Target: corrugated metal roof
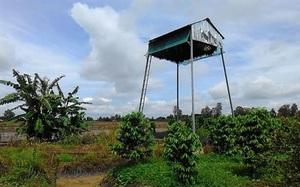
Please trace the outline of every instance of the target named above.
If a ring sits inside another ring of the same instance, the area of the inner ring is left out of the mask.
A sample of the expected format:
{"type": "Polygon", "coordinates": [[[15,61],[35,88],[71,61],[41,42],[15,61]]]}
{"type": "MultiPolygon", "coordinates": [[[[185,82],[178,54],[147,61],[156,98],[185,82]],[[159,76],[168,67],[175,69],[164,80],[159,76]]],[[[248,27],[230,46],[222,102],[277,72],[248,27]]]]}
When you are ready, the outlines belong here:
{"type": "MultiPolygon", "coordinates": [[[[172,62],[179,63],[186,61],[190,59],[190,51],[191,47],[189,43],[191,35],[192,30],[192,26],[201,22],[207,22],[216,32],[223,40],[224,38],[220,32],[216,28],[212,23],[208,17],[206,19],[190,24],[155,38],[149,41],[147,54],[151,55],[157,58],[162,59],[168,60],[172,62]]],[[[193,40],[193,47],[194,59],[198,59],[202,57],[207,57],[211,55],[215,55],[218,46],[214,45],[211,43],[198,40],[193,40]]]]}

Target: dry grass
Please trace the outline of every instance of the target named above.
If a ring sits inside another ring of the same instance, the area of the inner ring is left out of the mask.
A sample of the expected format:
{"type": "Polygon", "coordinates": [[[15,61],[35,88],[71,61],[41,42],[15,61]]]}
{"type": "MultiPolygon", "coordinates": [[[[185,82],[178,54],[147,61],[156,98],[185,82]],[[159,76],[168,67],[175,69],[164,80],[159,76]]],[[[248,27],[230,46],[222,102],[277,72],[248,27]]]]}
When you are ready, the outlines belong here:
{"type": "Polygon", "coordinates": [[[100,130],[102,129],[111,130],[115,129],[119,127],[119,122],[114,122],[98,121],[92,121],[87,123],[89,123],[89,129],[92,130],[100,130]]]}
{"type": "Polygon", "coordinates": [[[157,128],[167,128],[168,124],[168,121],[159,121],[155,122],[157,128]]]}

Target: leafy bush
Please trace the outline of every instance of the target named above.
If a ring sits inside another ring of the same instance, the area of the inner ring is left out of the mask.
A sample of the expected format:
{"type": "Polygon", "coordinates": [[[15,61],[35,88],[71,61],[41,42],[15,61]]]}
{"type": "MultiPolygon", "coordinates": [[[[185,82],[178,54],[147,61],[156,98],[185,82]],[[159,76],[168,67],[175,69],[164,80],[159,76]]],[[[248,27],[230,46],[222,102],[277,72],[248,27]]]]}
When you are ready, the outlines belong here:
{"type": "Polygon", "coordinates": [[[249,168],[255,172],[264,167],[270,162],[274,136],[276,131],[280,126],[280,122],[276,119],[271,117],[270,113],[264,109],[256,109],[251,111],[246,115],[237,117],[237,120],[239,123],[236,130],[238,136],[236,145],[239,145],[235,149],[239,154],[245,158],[245,162],[249,168]]]}
{"type": "Polygon", "coordinates": [[[288,122],[287,126],[284,132],[287,134],[282,135],[280,143],[284,145],[284,147],[282,146],[285,151],[287,155],[287,157],[281,164],[283,176],[283,181],[289,186],[300,186],[300,156],[299,158],[300,152],[300,121],[292,118],[290,119],[283,119],[288,122]]]}
{"type": "Polygon", "coordinates": [[[201,144],[199,138],[196,134],[191,132],[190,128],[177,121],[172,124],[172,125],[168,126],[168,134],[165,138],[165,148],[164,155],[167,159],[169,164],[173,170],[177,181],[185,185],[194,184],[195,182],[195,178],[197,175],[196,163],[197,156],[193,153],[201,148],[201,144]]]}
{"type": "Polygon", "coordinates": [[[215,120],[213,125],[209,126],[210,132],[210,138],[212,139],[212,143],[214,147],[214,151],[217,153],[230,154],[233,150],[231,149],[235,146],[237,135],[237,129],[238,129],[236,121],[232,116],[222,116],[224,115],[220,116],[215,120]]]}
{"type": "Polygon", "coordinates": [[[216,152],[219,153],[233,155],[238,155],[243,157],[245,162],[248,167],[252,172],[254,174],[262,168],[267,166],[272,160],[272,149],[276,132],[280,126],[280,122],[276,119],[271,116],[269,112],[264,109],[251,109],[248,114],[244,115],[240,115],[234,119],[230,116],[221,116],[215,121],[216,123],[210,127],[212,141],[216,152]]]}
{"type": "Polygon", "coordinates": [[[116,154],[123,158],[129,159],[134,161],[151,157],[153,156],[152,146],[154,145],[153,129],[151,127],[149,120],[145,118],[145,116],[140,112],[133,112],[126,115],[121,118],[120,128],[117,132],[116,138],[118,142],[110,146],[111,150],[116,154]]]}

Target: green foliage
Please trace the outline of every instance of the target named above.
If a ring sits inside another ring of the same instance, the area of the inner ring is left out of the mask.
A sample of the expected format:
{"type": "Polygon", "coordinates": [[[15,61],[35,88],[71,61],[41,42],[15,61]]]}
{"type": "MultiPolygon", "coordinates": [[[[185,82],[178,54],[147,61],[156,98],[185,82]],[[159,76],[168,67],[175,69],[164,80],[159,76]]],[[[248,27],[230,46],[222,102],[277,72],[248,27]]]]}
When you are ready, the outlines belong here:
{"type": "MultiPolygon", "coordinates": [[[[153,158],[147,162],[140,163],[121,166],[113,169],[106,179],[101,182],[100,186],[151,186],[160,187],[187,186],[189,185],[183,185],[177,182],[175,179],[173,172],[166,162],[166,160],[161,158],[153,158]]],[[[207,154],[205,155],[201,155],[197,161],[197,169],[202,171],[195,177],[197,182],[193,185],[189,186],[199,187],[219,187],[226,186],[230,187],[252,186],[256,183],[246,176],[242,176],[242,173],[239,173],[239,170],[241,170],[246,166],[241,162],[239,162],[234,158],[223,155],[211,154],[207,154]]]]}
{"type": "Polygon", "coordinates": [[[196,134],[192,133],[190,129],[186,126],[184,126],[181,122],[177,121],[168,127],[168,134],[165,138],[165,148],[164,155],[167,159],[169,164],[173,170],[177,181],[185,185],[194,184],[197,175],[196,164],[197,156],[193,153],[201,148],[201,144],[199,138],[196,134]]]}
{"type": "Polygon", "coordinates": [[[14,83],[10,81],[0,80],[0,83],[11,87],[15,89],[15,92],[9,94],[0,100],[0,105],[21,101],[21,104],[10,110],[21,109],[26,113],[17,116],[18,120],[24,122],[17,131],[22,134],[27,134],[28,138],[36,138],[40,140],[48,140],[59,139],[63,136],[80,133],[86,129],[86,125],[84,122],[84,117],[85,113],[81,111],[85,109],[80,106],[80,104],[89,104],[85,102],[79,102],[77,97],[74,95],[79,91],[77,86],[71,93],[70,91],[66,97],[57,82],[65,76],[61,76],[53,80],[52,82],[46,77],[42,78],[36,73],[33,79],[28,74],[21,74],[13,69],[13,76],[16,77],[17,83],[14,83]]]}
{"type": "Polygon", "coordinates": [[[63,162],[71,162],[73,159],[72,155],[66,153],[62,153],[58,155],[57,156],[58,161],[63,162]]]}
{"type": "Polygon", "coordinates": [[[152,146],[154,145],[153,129],[151,127],[149,120],[145,118],[145,116],[140,112],[133,112],[122,117],[120,124],[120,128],[117,132],[116,138],[118,142],[110,146],[111,150],[116,154],[123,158],[129,159],[134,161],[148,158],[153,156],[152,146]]]}
{"type": "Polygon", "coordinates": [[[199,175],[199,184],[194,186],[209,187],[224,187],[229,186],[227,187],[250,186],[254,183],[249,177],[244,175],[243,172],[245,170],[245,166],[243,162],[241,162],[239,157],[235,156],[230,156],[211,153],[200,156],[200,161],[198,165],[198,169],[201,169],[201,173],[199,175]]]}
{"type": "Polygon", "coordinates": [[[4,122],[5,121],[9,121],[11,120],[15,117],[15,113],[13,111],[9,110],[5,110],[3,117],[4,122]]]}
{"type": "Polygon", "coordinates": [[[166,187],[173,186],[174,180],[172,172],[165,161],[161,158],[152,158],[146,162],[142,162],[134,164],[128,164],[118,167],[114,168],[105,179],[101,182],[100,186],[147,186],[166,187]]]}
{"type": "Polygon", "coordinates": [[[240,115],[235,118],[228,116],[221,116],[217,119],[215,124],[210,127],[211,134],[211,138],[216,152],[221,153],[232,155],[238,155],[243,157],[245,162],[250,170],[252,170],[254,174],[262,168],[267,166],[268,163],[271,162],[272,156],[271,158],[273,143],[273,138],[274,140],[276,130],[278,130],[280,126],[280,122],[271,116],[269,112],[264,109],[252,109],[245,115],[240,115]]]}
{"type": "Polygon", "coordinates": [[[299,119],[291,118],[287,118],[283,119],[286,126],[285,127],[281,133],[281,136],[279,137],[278,138],[280,146],[287,156],[287,158],[281,162],[281,163],[283,178],[284,183],[288,185],[289,186],[300,186],[300,156],[299,158],[300,152],[300,123],[299,119]]]}
{"type": "Polygon", "coordinates": [[[6,185],[21,186],[32,186],[30,185],[39,181],[39,184],[50,184],[51,182],[45,170],[44,160],[40,153],[35,149],[26,149],[28,150],[24,150],[14,151],[10,156],[12,164],[11,168],[9,170],[5,175],[0,178],[0,184],[6,185]]]}
{"type": "Polygon", "coordinates": [[[236,140],[236,133],[237,129],[236,124],[236,119],[231,116],[226,116],[222,115],[215,120],[213,125],[209,126],[210,134],[214,148],[215,152],[223,154],[228,154],[232,152],[233,150],[231,149],[235,146],[236,140]]]}
{"type": "Polygon", "coordinates": [[[237,141],[236,145],[238,146],[236,151],[245,158],[245,162],[249,168],[255,172],[264,167],[270,162],[271,154],[271,149],[273,145],[273,139],[275,135],[276,130],[280,128],[280,122],[274,118],[272,118],[269,112],[264,109],[256,109],[250,111],[247,115],[238,117],[237,120],[239,122],[237,132],[237,141]]]}

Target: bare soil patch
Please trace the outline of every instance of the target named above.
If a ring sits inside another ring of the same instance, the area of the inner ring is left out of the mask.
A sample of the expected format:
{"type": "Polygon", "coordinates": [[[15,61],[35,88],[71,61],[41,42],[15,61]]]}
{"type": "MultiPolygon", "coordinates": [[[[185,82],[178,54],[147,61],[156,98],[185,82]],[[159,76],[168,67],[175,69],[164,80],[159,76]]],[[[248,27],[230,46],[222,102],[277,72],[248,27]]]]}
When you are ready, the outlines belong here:
{"type": "Polygon", "coordinates": [[[77,177],[67,178],[59,178],[56,183],[58,187],[95,187],[99,186],[99,184],[107,174],[103,173],[104,174],[100,174],[88,176],[77,177]]]}

